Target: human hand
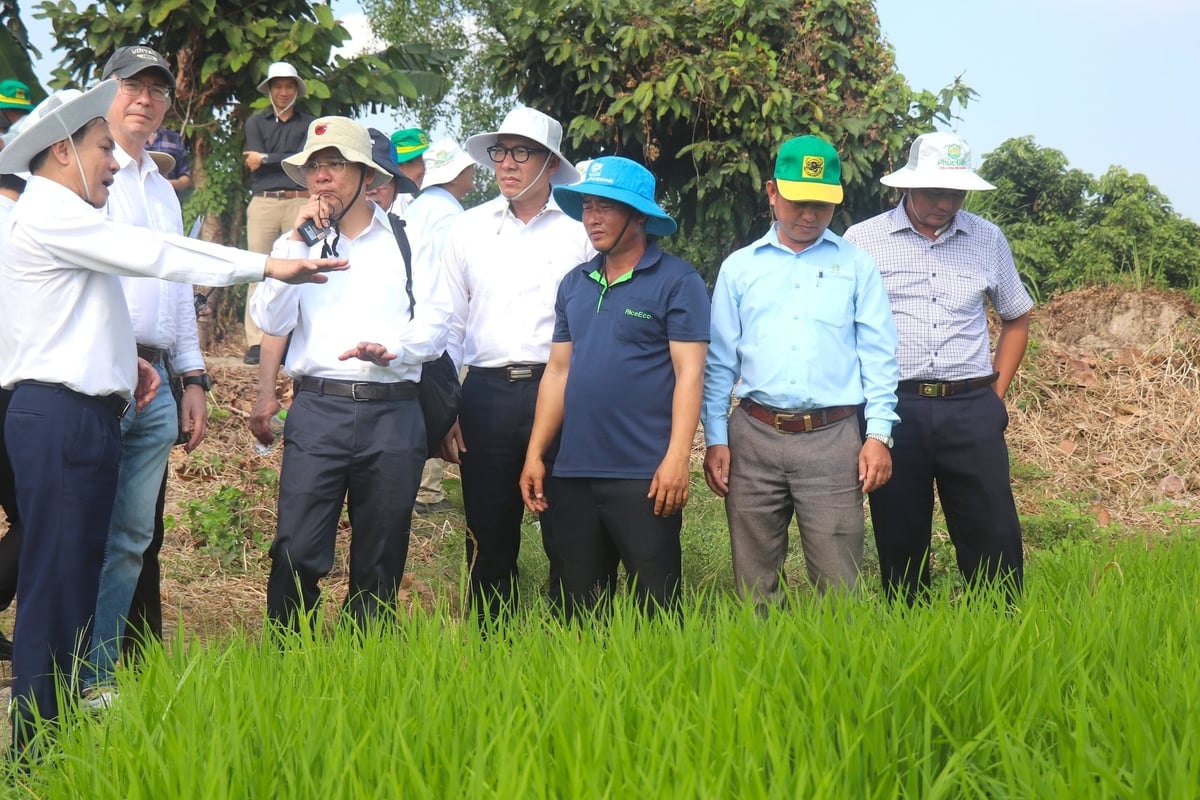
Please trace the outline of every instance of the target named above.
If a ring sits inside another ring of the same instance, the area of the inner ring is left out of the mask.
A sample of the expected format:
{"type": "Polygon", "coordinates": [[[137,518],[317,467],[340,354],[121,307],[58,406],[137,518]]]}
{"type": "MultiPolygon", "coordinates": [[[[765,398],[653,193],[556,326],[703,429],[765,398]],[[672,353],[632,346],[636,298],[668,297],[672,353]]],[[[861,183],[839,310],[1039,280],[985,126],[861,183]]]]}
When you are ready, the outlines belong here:
{"type": "Polygon", "coordinates": [[[706,450],[704,464],[705,479],[710,489],[718,496],[724,498],[729,492],[730,448],[726,445],[709,445],[706,450]]]}
{"type": "Polygon", "coordinates": [[[340,361],[344,361],[356,358],[385,367],[398,357],[396,353],[391,352],[382,344],[370,342],[360,342],[354,347],[337,356],[340,361]]]}
{"type": "Polygon", "coordinates": [[[135,410],[140,411],[154,399],[161,384],[161,379],[155,367],[143,358],[137,357],[137,381],[134,391],[135,410]]]}
{"type": "Polygon", "coordinates": [[[884,443],[872,438],[865,440],[859,455],[858,478],[862,485],[862,492],[868,493],[884,485],[890,478],[892,474],[892,463],[890,451],[884,443]]]}
{"type": "Polygon", "coordinates": [[[671,516],[680,511],[686,504],[689,497],[689,468],[688,455],[680,457],[667,456],[659,466],[653,476],[647,498],[654,500],[654,515],[664,517],[671,516]]]}
{"type": "Polygon", "coordinates": [[[270,429],[269,420],[279,412],[281,405],[273,391],[268,394],[263,392],[259,393],[252,408],[249,424],[250,430],[256,439],[264,445],[271,445],[276,437],[270,429]]]}

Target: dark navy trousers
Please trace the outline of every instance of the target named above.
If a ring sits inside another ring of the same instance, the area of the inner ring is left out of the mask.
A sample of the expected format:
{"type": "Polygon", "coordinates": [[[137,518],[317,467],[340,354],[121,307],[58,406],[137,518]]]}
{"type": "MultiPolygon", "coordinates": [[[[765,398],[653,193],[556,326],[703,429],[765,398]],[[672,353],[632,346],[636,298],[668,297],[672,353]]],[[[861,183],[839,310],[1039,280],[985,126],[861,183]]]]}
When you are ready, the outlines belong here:
{"type": "Polygon", "coordinates": [[[25,534],[21,549],[18,586],[19,603],[14,634],[12,713],[14,744],[20,751],[30,738],[35,713],[48,720],[57,717],[56,677],[66,679],[71,692],[80,659],[91,638],[91,618],[96,606],[99,578],[114,501],[122,449],[119,418],[112,404],[59,386],[20,384],[15,388],[5,422],[6,445],[15,476],[17,500],[25,534]]]}

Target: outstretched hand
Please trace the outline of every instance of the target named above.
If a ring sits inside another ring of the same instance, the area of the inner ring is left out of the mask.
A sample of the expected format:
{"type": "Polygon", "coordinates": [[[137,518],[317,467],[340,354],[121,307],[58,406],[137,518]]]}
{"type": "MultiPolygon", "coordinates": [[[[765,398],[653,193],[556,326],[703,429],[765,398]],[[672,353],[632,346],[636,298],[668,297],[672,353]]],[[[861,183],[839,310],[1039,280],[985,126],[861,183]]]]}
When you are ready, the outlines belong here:
{"type": "Polygon", "coordinates": [[[348,269],[348,260],[344,258],[319,258],[285,259],[268,257],[263,275],[289,284],[324,283],[329,279],[324,273],[348,269]]]}
{"type": "Polygon", "coordinates": [[[373,363],[379,366],[387,367],[390,363],[398,357],[396,353],[391,352],[382,344],[371,342],[359,342],[356,346],[344,352],[337,357],[341,362],[355,358],[373,363]]]}

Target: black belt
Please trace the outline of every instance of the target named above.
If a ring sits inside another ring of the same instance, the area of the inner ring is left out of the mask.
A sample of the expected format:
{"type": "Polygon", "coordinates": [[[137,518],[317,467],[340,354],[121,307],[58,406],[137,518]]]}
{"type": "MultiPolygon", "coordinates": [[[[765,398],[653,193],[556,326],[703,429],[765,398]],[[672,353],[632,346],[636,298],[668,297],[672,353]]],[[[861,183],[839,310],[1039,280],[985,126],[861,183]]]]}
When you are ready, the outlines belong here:
{"type": "Polygon", "coordinates": [[[293,384],[294,392],[311,392],[324,395],[349,398],[358,401],[393,400],[413,399],[418,397],[418,384],[406,381],[384,383],[374,382],[357,382],[345,380],[323,379],[307,376],[295,380],[293,384]]]}
{"type": "Polygon", "coordinates": [[[917,380],[899,381],[896,391],[930,398],[945,397],[967,391],[992,385],[998,380],[998,372],[987,376],[957,381],[921,381],[917,380]]]}
{"type": "Polygon", "coordinates": [[[495,378],[500,378],[510,382],[539,379],[544,374],[546,364],[513,364],[495,368],[468,366],[469,373],[495,378]]]}
{"type": "Polygon", "coordinates": [[[310,196],[307,191],[295,190],[265,190],[261,191],[252,191],[253,196],[275,199],[294,199],[304,197],[306,198],[310,196]]]}
{"type": "Polygon", "coordinates": [[[166,349],[137,344],[137,353],[139,357],[146,360],[152,365],[158,365],[166,354],[166,349]]]}
{"type": "Polygon", "coordinates": [[[121,395],[113,394],[100,396],[84,394],[71,389],[66,385],[33,380],[25,380],[16,385],[30,385],[66,391],[79,397],[96,403],[115,414],[118,419],[122,418],[133,405],[121,395]]]}
{"type": "Polygon", "coordinates": [[[861,406],[838,406],[799,412],[782,411],[761,405],[744,397],[738,405],[753,418],[770,426],[783,433],[810,432],[846,419],[856,414],[861,406]]]}

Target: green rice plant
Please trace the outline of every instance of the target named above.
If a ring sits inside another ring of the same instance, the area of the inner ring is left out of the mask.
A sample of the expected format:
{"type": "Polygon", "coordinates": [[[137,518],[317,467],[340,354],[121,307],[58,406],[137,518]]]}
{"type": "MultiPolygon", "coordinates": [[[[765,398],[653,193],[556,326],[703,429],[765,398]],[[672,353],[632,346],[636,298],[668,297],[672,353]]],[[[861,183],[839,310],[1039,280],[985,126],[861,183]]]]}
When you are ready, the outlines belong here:
{"type": "Polygon", "coordinates": [[[203,646],[180,635],[169,648],[149,651],[137,673],[121,672],[119,704],[102,715],[66,714],[57,743],[32,771],[8,776],[16,796],[114,798],[562,798],[901,798],[1193,798],[1200,792],[1200,681],[1195,680],[1200,539],[1180,535],[1151,548],[1128,539],[1111,544],[1079,539],[1038,554],[1030,563],[1026,596],[1011,609],[998,594],[941,594],[918,608],[889,605],[873,597],[794,595],[788,605],[761,618],[748,606],[698,591],[680,618],[645,619],[619,600],[608,619],[564,626],[536,606],[487,638],[442,607],[389,620],[364,632],[318,620],[298,634],[239,637],[203,646]]]}

